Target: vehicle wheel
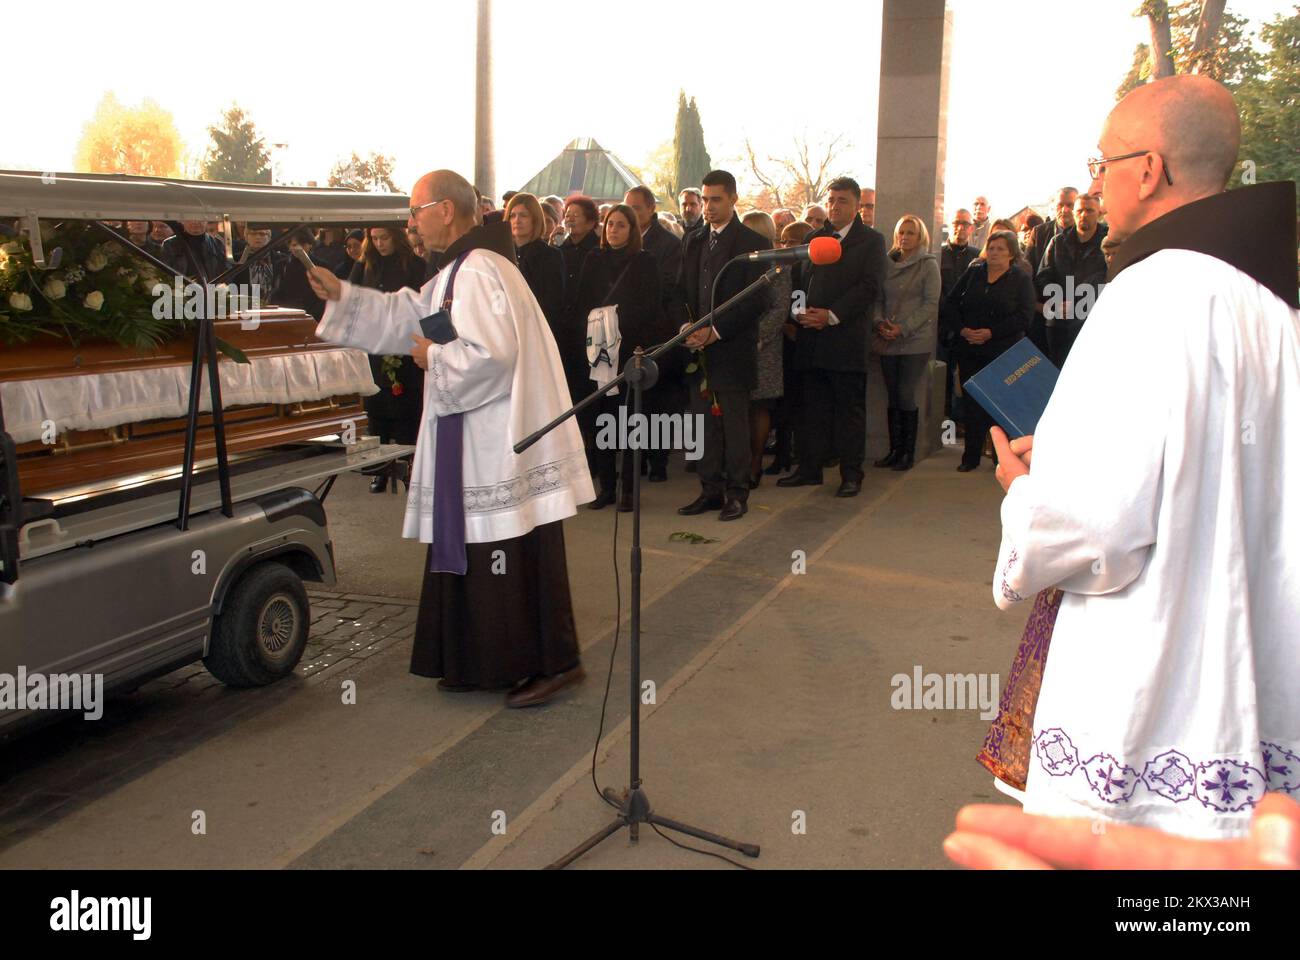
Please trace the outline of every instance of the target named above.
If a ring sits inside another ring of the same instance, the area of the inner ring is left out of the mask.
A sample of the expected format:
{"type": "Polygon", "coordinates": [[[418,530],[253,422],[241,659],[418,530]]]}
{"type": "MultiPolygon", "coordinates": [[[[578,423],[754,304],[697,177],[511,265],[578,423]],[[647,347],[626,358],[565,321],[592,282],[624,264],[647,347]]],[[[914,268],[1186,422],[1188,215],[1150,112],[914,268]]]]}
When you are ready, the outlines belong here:
{"type": "Polygon", "coordinates": [[[310,623],[310,603],[299,576],[280,562],[265,562],[248,569],[229,591],[222,612],[216,619],[205,665],[210,672],[228,686],[245,687],[266,685],[292,672],[300,659],[306,644],[310,623]]]}

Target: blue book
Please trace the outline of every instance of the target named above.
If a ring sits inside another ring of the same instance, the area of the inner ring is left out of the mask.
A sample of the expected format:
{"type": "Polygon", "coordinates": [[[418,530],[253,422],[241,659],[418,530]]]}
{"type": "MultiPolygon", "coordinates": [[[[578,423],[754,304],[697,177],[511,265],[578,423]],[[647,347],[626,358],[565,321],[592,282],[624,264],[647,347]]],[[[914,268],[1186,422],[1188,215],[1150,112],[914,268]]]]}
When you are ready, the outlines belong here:
{"type": "Polygon", "coordinates": [[[1032,434],[1050,398],[1060,371],[1025,337],[1016,343],[962,385],[965,393],[980,404],[1004,430],[1010,439],[1032,434]]]}

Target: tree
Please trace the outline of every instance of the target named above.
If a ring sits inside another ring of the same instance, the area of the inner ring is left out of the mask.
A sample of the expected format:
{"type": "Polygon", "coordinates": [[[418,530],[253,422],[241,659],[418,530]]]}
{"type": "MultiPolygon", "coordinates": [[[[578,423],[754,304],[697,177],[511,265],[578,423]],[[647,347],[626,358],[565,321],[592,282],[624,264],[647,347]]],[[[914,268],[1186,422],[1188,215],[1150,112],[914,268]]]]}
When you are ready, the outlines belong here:
{"type": "Polygon", "coordinates": [[[344,187],[363,192],[380,192],[395,193],[399,192],[392,179],[394,158],[372,152],[364,159],[354,152],[348,160],[336,163],[329,174],[328,183],[329,187],[344,187]]]}
{"type": "Polygon", "coordinates": [[[176,177],[182,152],[182,143],[172,115],[152,100],[145,99],[139,107],[129,108],[120,103],[110,90],[101,99],[91,120],[87,122],[77,148],[75,163],[77,171],[99,173],[122,173],[166,177],[176,177]]]}
{"type": "Polygon", "coordinates": [[[272,179],[269,152],[262,137],[258,135],[254,124],[236,103],[223,113],[221,127],[208,127],[211,142],[202,165],[202,179],[241,183],[271,183],[272,179]]]}
{"type": "MultiPolygon", "coordinates": [[[[1242,139],[1239,157],[1250,165],[1253,181],[1300,179],[1300,34],[1300,5],[1290,17],[1280,15],[1260,29],[1261,38],[1269,48],[1260,60],[1260,70],[1235,91],[1242,122],[1242,139]]],[[[1243,181],[1235,177],[1232,185],[1238,185],[1243,181]]]]}
{"type": "Polygon", "coordinates": [[[838,175],[834,165],[837,158],[849,145],[842,135],[810,141],[806,129],[802,134],[793,138],[793,152],[781,157],[768,156],[761,163],[749,138],[745,140],[746,160],[752,176],[763,187],[759,193],[751,197],[753,204],[760,209],[772,209],[783,206],[802,207],[819,201],[825,193],[827,185],[838,175]]]}
{"type": "Polygon", "coordinates": [[[674,212],[679,212],[677,201],[677,190],[675,176],[674,145],[672,141],[665,141],[651,152],[642,166],[629,168],[637,178],[654,192],[660,208],[674,212]]]}
{"type": "Polygon", "coordinates": [[[1136,46],[1132,67],[1117,90],[1115,99],[1120,100],[1135,88],[1151,79],[1189,73],[1205,74],[1234,89],[1259,70],[1259,55],[1253,44],[1253,35],[1247,30],[1248,20],[1225,12],[1226,0],[1186,0],[1171,6],[1160,0],[1145,0],[1134,16],[1147,16],[1150,23],[1152,43],[1136,46]]]}
{"type": "Polygon", "coordinates": [[[712,163],[704,142],[704,136],[698,110],[693,96],[688,102],[684,91],[679,91],[679,100],[673,145],[673,174],[672,192],[674,199],[681,189],[690,186],[699,187],[703,178],[712,168],[712,163]]]}

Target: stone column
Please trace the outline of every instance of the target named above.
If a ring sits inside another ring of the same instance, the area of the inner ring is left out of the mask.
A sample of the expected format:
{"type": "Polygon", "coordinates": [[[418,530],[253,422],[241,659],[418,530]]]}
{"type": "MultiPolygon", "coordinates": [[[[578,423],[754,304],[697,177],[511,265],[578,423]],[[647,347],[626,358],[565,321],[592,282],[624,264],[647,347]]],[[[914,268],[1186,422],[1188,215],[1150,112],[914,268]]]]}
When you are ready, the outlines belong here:
{"type": "MultiPolygon", "coordinates": [[[[889,246],[897,219],[906,212],[922,217],[931,234],[931,252],[938,254],[944,211],[944,180],[952,13],[943,0],[883,0],[876,176],[876,224],[889,246]]],[[[937,446],[942,399],[942,368],[931,367],[931,377],[923,382],[918,399],[921,420],[916,454],[920,457],[937,446]],[[940,407],[936,410],[932,401],[937,383],[940,407]]],[[[873,457],[882,455],[887,448],[885,398],[878,364],[873,361],[868,370],[868,449],[873,457]]]]}
{"type": "Polygon", "coordinates": [[[492,123],[491,46],[491,0],[477,0],[476,88],[474,185],[485,195],[496,201],[492,123]]]}

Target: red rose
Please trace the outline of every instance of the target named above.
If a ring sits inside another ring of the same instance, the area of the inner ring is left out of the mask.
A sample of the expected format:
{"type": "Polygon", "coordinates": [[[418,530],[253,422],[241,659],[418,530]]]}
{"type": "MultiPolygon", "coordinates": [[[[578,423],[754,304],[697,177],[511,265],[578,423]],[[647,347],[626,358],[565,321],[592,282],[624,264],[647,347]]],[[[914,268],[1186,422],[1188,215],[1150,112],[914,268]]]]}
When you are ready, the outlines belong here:
{"type": "Polygon", "coordinates": [[[399,382],[394,382],[391,387],[391,391],[394,396],[401,396],[404,391],[403,385],[399,382]]]}
{"type": "Polygon", "coordinates": [[[718,417],[722,416],[723,411],[720,405],[715,402],[711,408],[711,412],[713,416],[718,417]]]}

